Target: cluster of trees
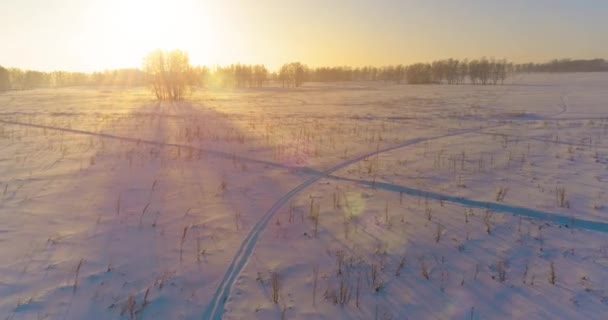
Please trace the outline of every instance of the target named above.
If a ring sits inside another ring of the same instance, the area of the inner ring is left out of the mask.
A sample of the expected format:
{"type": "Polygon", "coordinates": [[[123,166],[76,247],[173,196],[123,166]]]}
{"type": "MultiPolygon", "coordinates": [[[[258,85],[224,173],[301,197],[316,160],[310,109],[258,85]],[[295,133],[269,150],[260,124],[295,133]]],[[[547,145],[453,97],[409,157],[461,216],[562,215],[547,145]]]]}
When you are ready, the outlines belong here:
{"type": "Polygon", "coordinates": [[[434,83],[457,84],[469,83],[486,85],[502,83],[513,69],[513,64],[503,60],[499,60],[482,58],[477,60],[467,60],[461,61],[454,59],[441,60],[430,63],[418,63],[407,66],[401,65],[394,65],[382,67],[375,67],[369,66],[358,68],[354,68],[346,66],[340,67],[328,67],[310,68],[299,63],[293,63],[282,66],[277,76],[284,86],[299,86],[303,82],[311,81],[316,82],[357,81],[378,80],[397,83],[406,82],[412,84],[429,84],[434,83]]]}
{"type": "Polygon", "coordinates": [[[387,66],[382,68],[376,73],[380,79],[376,80],[391,81],[398,84],[402,82],[406,73],[408,67],[401,65],[394,66],[387,66]]]}
{"type": "Polygon", "coordinates": [[[431,64],[425,63],[419,63],[411,65],[407,69],[405,75],[408,83],[413,84],[423,84],[432,83],[433,77],[432,78],[433,72],[433,68],[432,70],[431,64]]]}
{"type": "MultiPolygon", "coordinates": [[[[101,86],[105,85],[116,86],[127,86],[131,87],[136,86],[141,86],[146,84],[146,74],[141,69],[128,69],[108,70],[101,72],[94,72],[89,75],[88,80],[88,85],[101,86]]],[[[86,73],[82,78],[86,84],[86,73]]],[[[75,80],[74,85],[77,85],[79,82],[75,80]]],[[[70,85],[68,84],[59,84],[62,85],[70,85]]]]}
{"type": "Polygon", "coordinates": [[[518,72],[608,72],[608,61],[601,59],[595,59],[585,60],[579,59],[577,60],[565,59],[555,60],[545,63],[533,63],[519,64],[515,66],[515,71],[518,72]]]}
{"type": "Polygon", "coordinates": [[[317,82],[329,82],[348,81],[357,80],[358,76],[358,68],[353,69],[353,68],[346,66],[342,67],[322,67],[311,70],[307,70],[307,77],[310,81],[317,82]]]}
{"type": "Polygon", "coordinates": [[[269,77],[269,72],[264,65],[249,65],[235,64],[224,67],[217,67],[212,74],[208,69],[207,69],[203,77],[208,84],[213,84],[225,87],[254,88],[262,87],[269,77]]]}
{"type": "Polygon", "coordinates": [[[413,84],[446,83],[444,84],[462,84],[467,83],[485,85],[503,83],[513,68],[513,64],[504,60],[498,60],[482,58],[478,60],[462,61],[451,59],[435,61],[431,63],[419,63],[407,67],[405,75],[408,83],[413,84]]]}
{"type": "Polygon", "coordinates": [[[493,84],[495,85],[499,82],[503,83],[507,76],[513,69],[513,64],[504,60],[496,60],[492,59],[488,60],[484,58],[480,60],[473,60],[468,63],[468,76],[473,84],[477,84],[479,83],[484,85],[489,84],[493,84]]]}
{"type": "Polygon", "coordinates": [[[401,81],[403,78],[403,74],[405,67],[401,65],[396,66],[376,67],[372,66],[356,67],[355,68],[348,66],[330,67],[306,68],[307,80],[315,82],[327,82],[350,81],[373,81],[377,80],[392,81],[401,81]]]}
{"type": "Polygon", "coordinates": [[[280,82],[281,82],[283,87],[300,87],[305,81],[309,79],[308,72],[308,68],[304,65],[299,62],[294,62],[292,63],[284,64],[278,72],[277,77],[280,82]]]}
{"type": "Polygon", "coordinates": [[[323,67],[311,68],[300,63],[291,63],[283,66],[277,75],[278,80],[282,81],[291,77],[297,76],[303,82],[329,82],[352,81],[373,81],[378,80],[400,82],[404,79],[404,75],[406,67],[402,65],[379,67],[368,66],[362,67],[338,66],[340,67],[323,67]]]}
{"type": "Polygon", "coordinates": [[[23,70],[16,68],[4,68],[0,67],[0,88],[4,88],[4,90],[23,90],[44,87],[90,86],[99,86],[103,85],[114,86],[141,86],[146,84],[146,75],[142,70],[136,69],[128,69],[108,70],[101,72],[86,73],[80,72],[68,72],[62,71],[44,72],[28,70],[23,70]]]}
{"type": "Polygon", "coordinates": [[[44,86],[50,83],[51,77],[49,73],[45,73],[31,70],[23,71],[19,69],[9,68],[9,75],[11,86],[18,89],[27,89],[37,87],[44,86]]]}
{"type": "Polygon", "coordinates": [[[147,75],[149,84],[158,100],[180,100],[190,93],[191,87],[197,83],[197,78],[189,62],[189,58],[187,54],[180,50],[166,51],[160,50],[156,50],[147,55],[144,59],[144,70],[147,75]]]}

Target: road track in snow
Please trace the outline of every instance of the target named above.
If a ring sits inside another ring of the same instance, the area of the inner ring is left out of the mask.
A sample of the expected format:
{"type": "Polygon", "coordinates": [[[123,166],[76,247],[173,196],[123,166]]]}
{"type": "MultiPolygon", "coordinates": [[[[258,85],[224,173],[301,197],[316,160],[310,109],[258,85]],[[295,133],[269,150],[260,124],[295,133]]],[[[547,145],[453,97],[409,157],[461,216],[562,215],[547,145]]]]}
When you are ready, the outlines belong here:
{"type": "Polygon", "coordinates": [[[370,157],[391,151],[428,141],[457,136],[480,131],[488,128],[477,128],[422,138],[415,138],[393,146],[366,153],[352,158],[328,169],[320,172],[289,191],[276,201],[249,232],[247,236],[243,241],[221,280],[210,302],[203,313],[203,319],[208,320],[218,320],[222,319],[225,304],[230,294],[232,287],[238,276],[246,264],[254,249],[259,237],[277,212],[282,207],[290,200],[308,187],[325,177],[330,177],[335,172],[370,157]]]}

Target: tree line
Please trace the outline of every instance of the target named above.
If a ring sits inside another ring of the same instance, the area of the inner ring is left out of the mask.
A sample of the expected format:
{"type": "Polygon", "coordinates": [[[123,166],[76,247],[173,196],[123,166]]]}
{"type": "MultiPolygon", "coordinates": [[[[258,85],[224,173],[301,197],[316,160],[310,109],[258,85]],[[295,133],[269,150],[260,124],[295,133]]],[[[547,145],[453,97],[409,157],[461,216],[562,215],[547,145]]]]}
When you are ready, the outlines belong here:
{"type": "Polygon", "coordinates": [[[532,63],[514,64],[504,59],[483,58],[470,60],[447,59],[434,61],[429,63],[417,63],[409,65],[392,65],[381,67],[370,66],[356,67],[345,66],[325,67],[310,67],[299,62],[284,63],[276,72],[271,72],[263,65],[236,64],[211,68],[204,66],[191,66],[187,54],[181,50],[167,51],[156,50],[145,57],[142,69],[121,69],[90,73],[57,71],[47,72],[0,67],[0,91],[30,89],[44,87],[90,86],[142,86],[149,85],[158,99],[180,99],[187,95],[192,86],[210,86],[248,88],[259,88],[270,82],[286,87],[298,87],[307,82],[370,81],[381,81],[394,83],[423,84],[460,84],[493,85],[503,83],[510,74],[521,72],[595,72],[608,71],[608,62],[602,59],[580,60],[563,59],[550,61],[545,63],[532,63]]]}
{"type": "Polygon", "coordinates": [[[253,65],[233,64],[225,67],[217,66],[212,73],[207,67],[201,77],[202,81],[206,81],[208,85],[212,85],[224,87],[253,88],[262,87],[269,77],[269,72],[264,65],[253,65]]]}
{"type": "Polygon", "coordinates": [[[569,59],[557,59],[546,63],[528,63],[516,65],[514,70],[517,72],[561,72],[559,73],[568,72],[608,72],[608,61],[601,59],[582,60],[582,59],[575,60],[569,59]]]}
{"type": "Polygon", "coordinates": [[[108,70],[101,72],[83,73],[85,72],[70,72],[62,71],[44,72],[29,70],[23,70],[16,68],[4,68],[0,65],[0,89],[9,90],[23,90],[44,87],[94,86],[141,86],[146,84],[146,75],[142,70],[136,69],[126,69],[108,70]]]}
{"type": "Polygon", "coordinates": [[[278,77],[284,86],[298,86],[305,82],[367,81],[377,80],[396,83],[406,82],[410,84],[462,84],[466,83],[487,85],[502,83],[513,70],[513,64],[504,60],[499,60],[483,58],[469,61],[465,60],[461,61],[454,59],[439,60],[431,63],[418,63],[410,65],[394,65],[382,67],[376,67],[370,66],[354,68],[348,66],[340,67],[326,67],[310,68],[299,63],[286,64],[279,70],[278,77]]]}

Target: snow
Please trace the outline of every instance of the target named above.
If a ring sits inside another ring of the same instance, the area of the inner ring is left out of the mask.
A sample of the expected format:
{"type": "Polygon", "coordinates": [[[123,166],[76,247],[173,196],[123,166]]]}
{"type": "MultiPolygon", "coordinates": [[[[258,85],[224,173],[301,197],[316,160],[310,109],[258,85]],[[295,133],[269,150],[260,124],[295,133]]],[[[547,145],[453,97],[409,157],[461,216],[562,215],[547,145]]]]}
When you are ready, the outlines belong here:
{"type": "Polygon", "coordinates": [[[302,88],[210,89],[196,91],[188,102],[156,103],[145,89],[45,89],[9,92],[0,96],[0,319],[430,319],[602,319],[608,310],[608,205],[605,201],[608,159],[607,73],[519,75],[503,86],[394,85],[374,82],[307,84],[302,88]]]}

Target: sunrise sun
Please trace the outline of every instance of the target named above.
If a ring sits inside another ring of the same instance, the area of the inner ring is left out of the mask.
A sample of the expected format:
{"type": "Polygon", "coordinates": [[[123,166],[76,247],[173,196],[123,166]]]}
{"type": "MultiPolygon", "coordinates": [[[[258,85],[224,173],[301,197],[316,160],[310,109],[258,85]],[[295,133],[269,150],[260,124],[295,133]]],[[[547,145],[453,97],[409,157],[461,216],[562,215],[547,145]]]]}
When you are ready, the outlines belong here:
{"type": "Polygon", "coordinates": [[[190,52],[201,52],[196,56],[203,61],[212,54],[212,45],[221,35],[214,26],[214,17],[207,13],[213,8],[211,4],[204,2],[189,0],[177,0],[170,3],[156,0],[150,1],[137,0],[133,1],[124,1],[112,0],[105,3],[100,2],[90,5],[88,12],[88,20],[97,22],[87,26],[88,41],[96,44],[101,43],[104,49],[92,53],[85,48],[79,48],[88,52],[91,57],[98,57],[100,61],[111,60],[113,65],[121,66],[140,65],[142,55],[154,49],[167,49],[181,48],[190,52]]]}

